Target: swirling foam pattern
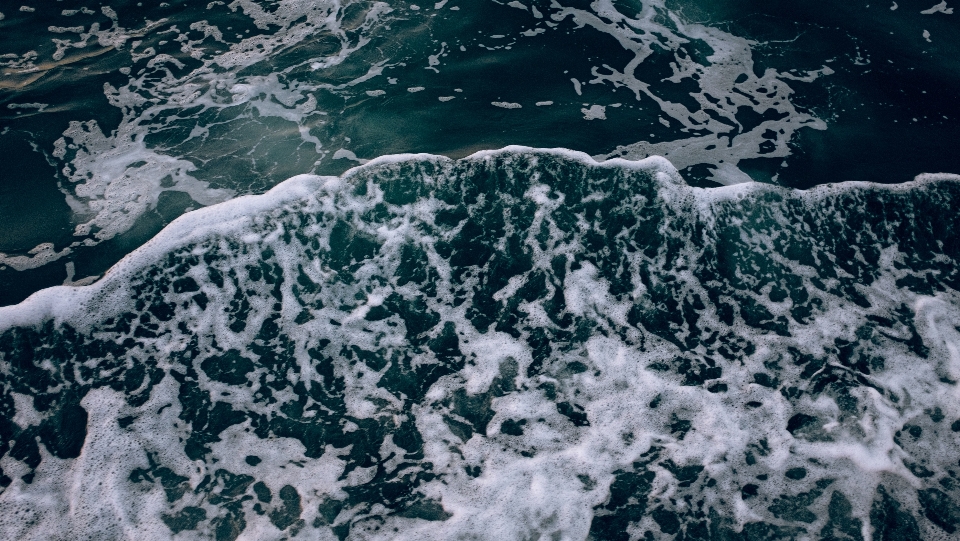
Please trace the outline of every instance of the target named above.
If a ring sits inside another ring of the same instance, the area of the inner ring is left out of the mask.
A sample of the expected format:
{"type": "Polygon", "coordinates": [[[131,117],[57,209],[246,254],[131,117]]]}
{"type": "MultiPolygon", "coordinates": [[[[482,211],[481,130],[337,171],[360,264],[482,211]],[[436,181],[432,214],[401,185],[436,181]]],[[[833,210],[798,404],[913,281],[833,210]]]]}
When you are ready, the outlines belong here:
{"type": "Polygon", "coordinates": [[[828,128],[824,120],[796,102],[794,94],[833,72],[822,55],[768,62],[754,51],[759,43],[704,24],[690,23],[663,2],[483,2],[418,4],[350,0],[179,2],[142,5],[127,1],[93,10],[39,5],[36,12],[19,13],[15,37],[0,45],[0,85],[15,86],[19,95],[6,117],[15,131],[0,134],[40,160],[30,179],[46,178],[52,195],[59,196],[61,227],[50,231],[0,235],[0,284],[0,303],[12,305],[43,286],[95,280],[106,268],[184,211],[221,202],[238,195],[261,193],[296,173],[339,174],[355,164],[381,155],[424,151],[456,157],[509,144],[574,148],[600,156],[636,159],[664,155],[691,179],[727,184],[752,180],[738,164],[769,162],[777,172],[795,152],[789,144],[801,132],[828,128]],[[77,97],[70,83],[82,83],[94,94],[77,97]],[[66,68],[92,63],[99,58],[95,73],[66,68]]]}
{"type": "Polygon", "coordinates": [[[933,177],[897,187],[845,183],[803,192],[756,184],[709,189],[689,188],[664,158],[597,163],[582,154],[512,147],[455,161],[425,154],[382,158],[337,177],[297,176],[262,196],[245,197],[185,215],[90,287],[45,289],[20,306],[0,309],[1,530],[7,539],[209,539],[947,539],[959,528],[960,358],[959,182],[933,177]]]}

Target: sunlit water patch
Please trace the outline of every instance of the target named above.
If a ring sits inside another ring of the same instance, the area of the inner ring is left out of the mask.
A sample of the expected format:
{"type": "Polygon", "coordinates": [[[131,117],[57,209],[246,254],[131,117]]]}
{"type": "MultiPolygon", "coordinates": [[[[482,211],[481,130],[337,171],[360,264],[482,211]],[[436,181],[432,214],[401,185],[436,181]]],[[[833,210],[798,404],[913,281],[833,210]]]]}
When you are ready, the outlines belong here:
{"type": "Polygon", "coordinates": [[[756,184],[707,189],[689,187],[664,158],[596,163],[584,154],[515,148],[455,160],[427,155],[384,157],[339,177],[297,176],[262,196],[246,197],[185,215],[90,287],[46,289],[19,306],[0,308],[0,530],[10,539],[127,538],[260,539],[951,539],[960,527],[960,405],[960,275],[956,177],[928,177],[896,187],[851,182],[803,192],[756,184]]]}

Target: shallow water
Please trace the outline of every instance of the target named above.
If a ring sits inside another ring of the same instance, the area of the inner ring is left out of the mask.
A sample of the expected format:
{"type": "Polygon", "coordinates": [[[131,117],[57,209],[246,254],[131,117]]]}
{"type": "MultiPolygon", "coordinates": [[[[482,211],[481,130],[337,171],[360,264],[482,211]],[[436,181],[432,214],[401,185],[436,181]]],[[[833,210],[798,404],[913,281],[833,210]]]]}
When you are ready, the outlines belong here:
{"type": "Polygon", "coordinates": [[[0,8],[0,152],[8,157],[0,181],[0,305],[0,379],[0,530],[7,539],[94,539],[956,539],[960,525],[960,395],[960,303],[957,132],[957,36],[951,5],[754,2],[366,2],[238,0],[234,2],[88,5],[72,1],[0,8]]]}

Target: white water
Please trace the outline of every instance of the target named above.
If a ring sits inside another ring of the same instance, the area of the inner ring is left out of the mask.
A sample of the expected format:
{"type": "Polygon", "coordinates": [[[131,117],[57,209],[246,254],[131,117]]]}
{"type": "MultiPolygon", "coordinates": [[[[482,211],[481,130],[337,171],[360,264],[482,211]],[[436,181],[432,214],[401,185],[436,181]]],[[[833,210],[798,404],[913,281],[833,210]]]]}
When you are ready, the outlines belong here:
{"type": "MultiPolygon", "coordinates": [[[[450,88],[424,87],[424,79],[397,81],[390,71],[414,63],[438,73],[457,65],[458,53],[483,48],[505,54],[514,46],[537,46],[535,40],[557,39],[557,32],[573,33],[588,41],[610,40],[630,59],[619,66],[620,51],[611,51],[611,59],[590,59],[586,67],[572,60],[566,68],[584,71],[564,106],[588,121],[605,120],[627,98],[623,111],[656,111],[671,135],[664,141],[647,137],[648,126],[638,125],[603,156],[639,159],[652,155],[667,156],[679,169],[709,163],[712,180],[727,185],[751,180],[737,165],[742,159],[789,157],[788,142],[800,128],[826,129],[824,121],[792,104],[793,87],[833,73],[825,64],[815,71],[769,69],[757,76],[752,55],[757,43],[705,25],[691,23],[660,1],[646,2],[636,15],[624,15],[610,0],[598,0],[583,10],[555,1],[539,9],[514,1],[508,15],[525,19],[522,34],[473,37],[455,32],[450,43],[435,37],[470,22],[471,15],[448,3],[418,9],[404,3],[281,0],[271,12],[251,0],[238,0],[227,4],[211,2],[206,20],[182,21],[172,12],[161,20],[143,20],[128,28],[122,22],[138,18],[104,5],[100,10],[63,10],[39,47],[49,58],[17,49],[3,58],[2,65],[19,73],[47,71],[84,55],[106,53],[117,56],[127,83],[103,86],[108,103],[122,115],[118,126],[100,126],[90,118],[76,118],[51,148],[40,149],[61,173],[60,187],[73,213],[75,242],[61,250],[0,255],[0,263],[22,271],[36,268],[129,231],[155,205],[162,190],[186,192],[198,205],[210,205],[240,194],[262,192],[289,174],[284,163],[295,160],[307,174],[369,140],[354,141],[336,121],[364,98],[403,99],[404,91],[426,91],[455,108],[450,88]],[[602,89],[603,102],[578,104],[582,88],[602,89]],[[648,74],[669,61],[671,77],[655,81],[648,74]],[[327,43],[329,51],[300,55],[291,52],[327,43]],[[758,125],[744,125],[743,110],[765,118],[758,125]],[[226,23],[216,23],[221,18],[254,27],[254,35],[226,23]],[[697,88],[691,95],[674,90],[683,84],[697,88]],[[391,41],[396,33],[407,45],[400,49],[391,41]],[[633,97],[613,93],[624,88],[633,97]]],[[[531,108],[541,99],[521,98],[524,86],[506,87],[492,107],[531,108]]]]}
{"type": "Polygon", "coordinates": [[[781,529],[778,537],[821,538],[837,527],[835,512],[866,539],[886,526],[874,520],[885,493],[896,499],[923,539],[948,538],[947,530],[923,517],[932,491],[953,499],[958,435],[950,426],[960,415],[960,294],[946,286],[924,294],[896,282],[952,266],[948,231],[940,231],[934,257],[921,262],[911,228],[947,209],[958,179],[940,175],[893,187],[851,183],[801,192],[754,184],[705,190],[687,187],[668,160],[595,162],[581,153],[510,148],[455,161],[424,155],[382,157],[341,177],[297,176],[259,197],[243,197],[183,216],[89,287],[45,289],[19,306],[0,308],[5,401],[15,409],[16,439],[55,418],[68,388],[84,393],[80,404],[89,416],[79,457],[58,458],[40,444],[41,461],[30,484],[20,477],[32,469],[7,452],[0,465],[13,482],[0,495],[0,528],[9,539],[61,539],[80,531],[100,539],[170,538],[169,517],[201,509],[204,516],[178,538],[217,538],[244,517],[239,539],[334,538],[334,528],[349,525],[349,539],[535,538],[586,539],[604,516],[631,516],[630,533],[672,534],[670,515],[689,532],[702,519],[713,529],[738,531],[762,523],[781,529]],[[108,386],[139,364],[162,371],[163,380],[116,391],[108,386]],[[68,344],[103,343],[109,352],[98,356],[56,353],[57,336],[68,344]],[[231,349],[253,362],[236,377],[212,361],[231,349]],[[216,416],[211,403],[222,403],[241,415],[215,431],[207,425],[216,416]],[[278,496],[285,485],[296,490],[295,518],[286,519],[278,496]],[[9,338],[36,329],[29,363],[9,338]],[[297,439],[283,433],[277,420],[320,431],[297,439]],[[29,408],[29,394],[52,397],[55,406],[45,413],[29,408]],[[220,470],[251,476],[234,494],[220,470]],[[878,219],[876,203],[903,211],[898,219],[878,219]],[[617,501],[618,484],[630,481],[635,502],[617,501]],[[183,477],[164,490],[157,466],[183,477]],[[271,503],[259,501],[254,480],[270,488],[271,503]],[[153,482],[131,477],[134,468],[152,469],[153,482]],[[791,245],[803,246],[813,260],[793,259],[791,245]],[[36,385],[37,373],[49,373],[55,384],[36,385]],[[443,368],[435,383],[420,367],[443,368]],[[212,434],[198,449],[185,441],[212,434]],[[165,302],[175,309],[166,317],[156,308],[165,302]],[[801,467],[801,480],[784,476],[801,467]],[[146,403],[129,402],[146,391],[146,403]]]}

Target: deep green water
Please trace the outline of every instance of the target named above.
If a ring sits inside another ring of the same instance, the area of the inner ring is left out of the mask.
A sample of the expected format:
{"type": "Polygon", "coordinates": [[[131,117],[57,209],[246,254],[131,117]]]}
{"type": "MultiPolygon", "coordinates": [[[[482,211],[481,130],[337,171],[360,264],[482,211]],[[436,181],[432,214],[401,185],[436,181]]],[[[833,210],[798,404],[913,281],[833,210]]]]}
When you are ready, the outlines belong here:
{"type": "Polygon", "coordinates": [[[236,0],[224,2],[0,4],[0,333],[0,537],[15,539],[743,539],[956,539],[960,526],[960,303],[957,132],[957,31],[952,5],[927,3],[530,1],[424,3],[236,0]]]}
{"type": "Polygon", "coordinates": [[[404,152],[427,152],[456,158],[512,144],[582,151],[597,156],[667,155],[691,184],[707,186],[749,180],[803,188],[847,179],[899,184],[921,173],[956,172],[958,52],[954,16],[914,1],[892,4],[796,2],[597,2],[510,4],[491,0],[471,3],[277,2],[114,4],[93,7],[74,2],[0,8],[4,73],[0,88],[0,151],[12,159],[0,178],[0,254],[0,304],[16,303],[41,287],[96,277],[183,212],[242,194],[260,193],[291,176],[304,173],[339,174],[363,159],[404,152]],[[503,109],[492,103],[518,104],[520,108],[503,109]]]}

